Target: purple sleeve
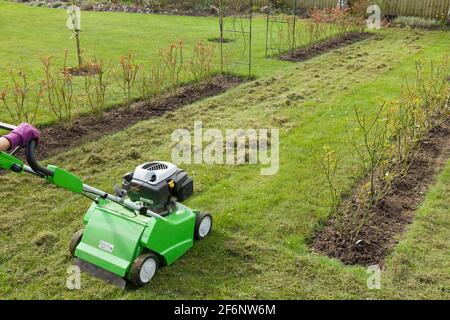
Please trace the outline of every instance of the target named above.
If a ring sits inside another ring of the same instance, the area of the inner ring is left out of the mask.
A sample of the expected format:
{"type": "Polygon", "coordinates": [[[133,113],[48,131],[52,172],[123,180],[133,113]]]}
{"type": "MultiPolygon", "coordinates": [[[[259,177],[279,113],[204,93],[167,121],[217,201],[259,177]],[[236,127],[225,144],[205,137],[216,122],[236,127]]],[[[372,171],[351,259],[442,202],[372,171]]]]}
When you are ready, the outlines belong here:
{"type": "Polygon", "coordinates": [[[11,145],[11,149],[13,149],[20,146],[25,146],[29,141],[34,140],[39,140],[40,135],[38,130],[31,125],[26,123],[22,123],[14,130],[8,134],[4,136],[10,143],[11,145]]]}

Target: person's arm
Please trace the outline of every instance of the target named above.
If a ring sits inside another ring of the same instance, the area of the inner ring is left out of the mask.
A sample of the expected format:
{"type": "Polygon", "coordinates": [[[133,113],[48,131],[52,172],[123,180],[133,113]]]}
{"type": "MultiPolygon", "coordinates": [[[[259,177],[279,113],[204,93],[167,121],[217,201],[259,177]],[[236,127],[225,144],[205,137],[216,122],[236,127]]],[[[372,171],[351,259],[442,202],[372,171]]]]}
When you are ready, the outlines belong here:
{"type": "Polygon", "coordinates": [[[4,138],[5,137],[0,137],[0,151],[6,151],[10,149],[11,145],[8,139],[4,138]]]}
{"type": "Polygon", "coordinates": [[[26,123],[21,123],[16,129],[12,131],[8,134],[0,138],[0,151],[5,151],[10,149],[14,149],[17,147],[25,146],[29,142],[32,140],[39,140],[40,134],[38,130],[31,125],[26,123]]]}

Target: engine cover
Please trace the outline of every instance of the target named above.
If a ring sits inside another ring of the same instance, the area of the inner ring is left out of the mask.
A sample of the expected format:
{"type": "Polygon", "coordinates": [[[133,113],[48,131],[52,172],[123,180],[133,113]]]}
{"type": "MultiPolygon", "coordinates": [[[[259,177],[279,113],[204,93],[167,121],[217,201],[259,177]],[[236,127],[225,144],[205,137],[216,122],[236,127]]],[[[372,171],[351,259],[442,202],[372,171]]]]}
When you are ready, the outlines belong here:
{"type": "Polygon", "coordinates": [[[123,179],[123,188],[127,193],[131,201],[138,202],[142,202],[156,212],[163,214],[170,210],[171,198],[175,197],[178,202],[182,202],[188,198],[193,194],[193,180],[184,170],[180,169],[172,163],[159,161],[146,163],[138,166],[134,172],[126,174],[123,179]]]}

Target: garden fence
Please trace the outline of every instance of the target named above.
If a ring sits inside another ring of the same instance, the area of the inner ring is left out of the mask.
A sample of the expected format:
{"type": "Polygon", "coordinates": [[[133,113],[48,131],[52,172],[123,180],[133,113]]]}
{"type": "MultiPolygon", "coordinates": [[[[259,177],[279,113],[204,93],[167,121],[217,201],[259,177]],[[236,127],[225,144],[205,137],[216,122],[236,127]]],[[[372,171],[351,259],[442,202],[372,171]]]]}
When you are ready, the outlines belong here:
{"type": "Polygon", "coordinates": [[[450,8],[450,0],[378,0],[377,4],[381,7],[383,15],[391,15],[412,16],[416,16],[433,18],[442,17],[442,16],[446,17],[449,12],[450,8]]]}
{"type": "MultiPolygon", "coordinates": [[[[383,15],[411,16],[428,17],[433,18],[445,16],[449,13],[450,7],[450,0],[375,0],[377,1],[371,1],[380,6],[383,15]]],[[[337,3],[337,0],[298,0],[298,7],[305,9],[328,9],[336,7],[337,3]]],[[[215,1],[213,0],[184,0],[184,3],[191,3],[198,6],[203,6],[210,1],[215,1]]],[[[254,5],[260,7],[267,5],[268,0],[254,0],[254,5]]],[[[173,3],[176,0],[162,0],[161,2],[173,3]]],[[[284,0],[289,4],[293,4],[293,0],[284,0]]],[[[225,0],[225,2],[229,1],[231,2],[237,0],[225,0]]]]}
{"type": "MultiPolygon", "coordinates": [[[[411,16],[428,17],[433,18],[445,16],[449,13],[450,7],[450,0],[377,0],[372,2],[380,6],[383,15],[411,16]]],[[[337,3],[337,0],[298,0],[298,7],[306,9],[327,9],[336,7],[337,3]]],[[[267,4],[267,0],[255,0],[255,3],[262,6],[267,4]]],[[[293,4],[294,0],[286,0],[286,3],[293,4]]]]}

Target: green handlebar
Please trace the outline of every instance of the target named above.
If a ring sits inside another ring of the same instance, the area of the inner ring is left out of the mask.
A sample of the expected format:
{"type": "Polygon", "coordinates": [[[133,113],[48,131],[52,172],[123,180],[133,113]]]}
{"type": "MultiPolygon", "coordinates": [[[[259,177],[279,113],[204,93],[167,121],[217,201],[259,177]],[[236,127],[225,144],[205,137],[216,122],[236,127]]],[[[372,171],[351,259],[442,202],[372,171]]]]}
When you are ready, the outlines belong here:
{"type": "Polygon", "coordinates": [[[47,176],[46,179],[51,183],[57,186],[65,189],[72,192],[79,194],[83,193],[83,183],[81,179],[69,172],[55,166],[50,165],[46,168],[54,173],[52,176],[47,176]]]}
{"type": "Polygon", "coordinates": [[[24,162],[19,159],[15,158],[15,157],[4,152],[0,152],[0,168],[1,168],[15,172],[21,172],[23,168],[24,162]]]}
{"type": "MultiPolygon", "coordinates": [[[[57,186],[78,194],[81,194],[83,191],[83,182],[76,176],[62,169],[55,166],[48,166],[45,170],[51,171],[52,175],[45,176],[47,181],[57,186]]],[[[21,160],[14,157],[4,152],[0,152],[0,168],[12,171],[18,173],[22,172],[24,164],[21,160]]]]}
{"type": "MultiPolygon", "coordinates": [[[[83,183],[80,178],[60,168],[53,166],[44,167],[39,164],[35,156],[35,152],[37,145],[37,141],[31,140],[26,147],[26,155],[27,161],[31,169],[26,166],[26,171],[39,175],[44,178],[49,182],[57,186],[78,194],[83,193],[83,183]]],[[[0,168],[12,171],[18,173],[22,172],[24,169],[24,162],[7,153],[0,151],[0,168]]],[[[0,122],[0,129],[11,131],[17,128],[16,126],[0,122]]]]}

